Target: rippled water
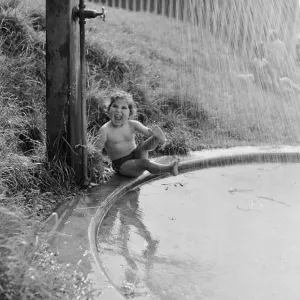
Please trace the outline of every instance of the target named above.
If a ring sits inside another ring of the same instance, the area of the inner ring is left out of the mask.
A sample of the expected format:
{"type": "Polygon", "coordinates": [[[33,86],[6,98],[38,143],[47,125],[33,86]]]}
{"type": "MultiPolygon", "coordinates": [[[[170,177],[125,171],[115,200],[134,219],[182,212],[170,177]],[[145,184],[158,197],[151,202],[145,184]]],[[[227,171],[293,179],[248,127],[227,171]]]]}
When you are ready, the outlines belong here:
{"type": "Polygon", "coordinates": [[[98,248],[103,267],[110,281],[127,297],[147,296],[147,299],[266,299],[300,299],[300,291],[297,286],[300,275],[300,164],[259,164],[207,169],[188,173],[152,182],[130,191],[114,205],[101,225],[98,237],[98,248]]]}

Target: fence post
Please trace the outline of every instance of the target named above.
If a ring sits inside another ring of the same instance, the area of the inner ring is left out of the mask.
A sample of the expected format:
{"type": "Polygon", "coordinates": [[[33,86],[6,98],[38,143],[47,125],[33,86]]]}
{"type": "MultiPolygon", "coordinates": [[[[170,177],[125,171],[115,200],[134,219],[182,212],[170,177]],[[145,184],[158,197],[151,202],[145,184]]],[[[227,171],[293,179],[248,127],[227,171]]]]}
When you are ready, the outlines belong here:
{"type": "Polygon", "coordinates": [[[173,18],[174,17],[173,10],[173,0],[169,0],[169,13],[168,14],[169,18],[173,18]]]}
{"type": "Polygon", "coordinates": [[[161,2],[161,15],[164,16],[166,15],[166,2],[167,1],[163,0],[161,2]]]}
{"type": "Polygon", "coordinates": [[[46,107],[47,111],[46,120],[47,152],[49,162],[50,160],[65,158],[67,162],[74,170],[77,183],[81,182],[83,173],[82,154],[82,148],[78,147],[75,151],[75,145],[82,145],[81,114],[81,105],[79,97],[81,88],[80,77],[80,64],[79,55],[80,51],[79,36],[79,24],[72,19],[72,9],[78,4],[76,0],[46,0],[46,23],[47,27],[46,32],[46,107]]]}

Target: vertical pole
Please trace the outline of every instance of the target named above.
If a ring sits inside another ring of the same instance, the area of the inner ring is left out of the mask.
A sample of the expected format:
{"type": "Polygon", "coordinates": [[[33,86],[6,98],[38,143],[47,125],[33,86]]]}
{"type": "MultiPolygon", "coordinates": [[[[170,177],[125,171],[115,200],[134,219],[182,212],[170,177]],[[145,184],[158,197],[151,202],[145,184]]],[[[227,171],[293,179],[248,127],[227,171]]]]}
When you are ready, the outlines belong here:
{"type": "Polygon", "coordinates": [[[167,1],[163,0],[161,2],[161,13],[164,17],[166,13],[166,2],[167,1]]]}
{"type": "Polygon", "coordinates": [[[46,0],[46,23],[47,27],[46,32],[46,110],[47,108],[46,123],[47,149],[48,161],[65,158],[67,162],[74,170],[76,177],[78,183],[82,181],[83,170],[82,157],[82,148],[75,149],[75,145],[83,145],[81,128],[82,118],[80,99],[81,92],[79,52],[80,54],[79,33],[79,24],[72,19],[72,10],[76,5],[78,0],[46,0]]]}
{"type": "Polygon", "coordinates": [[[57,159],[62,155],[66,155],[67,151],[64,141],[67,137],[68,115],[68,76],[68,48],[67,46],[69,22],[68,17],[70,10],[68,4],[68,0],[58,1],[60,0],[53,1],[54,3],[50,6],[50,0],[46,0],[46,26],[47,30],[46,39],[46,112],[47,110],[46,119],[47,155],[49,161],[57,159]],[[58,30],[57,24],[64,29],[58,30]]]}
{"type": "Polygon", "coordinates": [[[154,0],[154,10],[153,12],[156,16],[158,13],[158,0],[154,0]]]}
{"type": "Polygon", "coordinates": [[[173,18],[174,14],[173,13],[173,0],[169,0],[169,18],[173,18]]]}
{"type": "Polygon", "coordinates": [[[182,13],[182,18],[183,22],[186,22],[188,18],[187,15],[188,8],[187,10],[188,1],[182,1],[182,7],[181,5],[182,13]]]}
{"type": "Polygon", "coordinates": [[[81,80],[81,108],[81,126],[82,154],[81,152],[82,158],[82,178],[84,182],[88,180],[87,171],[87,129],[86,106],[86,75],[85,42],[85,25],[86,21],[85,20],[84,13],[85,7],[84,0],[80,0],[79,2],[80,20],[79,18],[80,30],[80,64],[81,70],[80,68],[81,80]]]}
{"type": "Polygon", "coordinates": [[[189,0],[188,3],[190,11],[190,22],[193,24],[191,25],[195,25],[195,5],[194,0],[189,0]]]}
{"type": "Polygon", "coordinates": [[[180,14],[180,0],[175,0],[175,6],[176,4],[175,9],[175,17],[177,22],[179,22],[180,14]]]}
{"type": "Polygon", "coordinates": [[[132,9],[132,11],[136,12],[137,10],[136,0],[133,0],[132,9]]]}

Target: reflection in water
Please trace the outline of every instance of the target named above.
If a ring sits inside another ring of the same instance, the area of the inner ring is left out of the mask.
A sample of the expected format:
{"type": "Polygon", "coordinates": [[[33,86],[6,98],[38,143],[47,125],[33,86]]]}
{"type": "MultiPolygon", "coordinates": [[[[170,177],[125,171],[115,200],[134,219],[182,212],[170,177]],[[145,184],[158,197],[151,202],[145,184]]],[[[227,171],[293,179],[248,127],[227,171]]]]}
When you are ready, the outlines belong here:
{"type": "Polygon", "coordinates": [[[147,282],[148,275],[153,266],[154,262],[155,253],[159,244],[159,241],[153,238],[147,228],[142,221],[143,217],[142,213],[139,209],[139,204],[138,200],[140,189],[135,189],[130,191],[119,201],[112,207],[103,222],[99,234],[101,238],[99,246],[99,250],[101,251],[101,244],[106,246],[102,250],[111,250],[114,254],[121,255],[127,263],[125,266],[125,279],[121,288],[123,293],[128,296],[133,293],[139,281],[138,275],[139,275],[137,263],[143,264],[147,282]],[[146,243],[146,247],[142,252],[142,257],[138,259],[131,257],[134,255],[130,253],[129,248],[130,235],[133,229],[139,236],[143,238],[146,243]]]}
{"type": "MultiPolygon", "coordinates": [[[[101,225],[98,236],[98,248],[104,267],[106,262],[112,269],[112,263],[118,261],[119,265],[114,268],[123,268],[122,272],[114,272],[114,275],[108,274],[110,278],[123,294],[128,297],[145,296],[150,294],[153,298],[147,299],[157,299],[155,295],[159,295],[159,299],[175,299],[176,294],[182,294],[187,289],[196,291],[197,287],[193,284],[182,286],[181,281],[182,276],[188,279],[190,271],[199,271],[199,266],[195,263],[195,259],[187,254],[185,260],[177,259],[173,254],[157,256],[159,240],[154,238],[143,222],[144,217],[142,212],[139,208],[139,201],[140,189],[135,189],[130,191],[118,201],[109,211],[101,225]],[[132,246],[134,235],[138,235],[143,241],[138,243],[140,247],[132,246]],[[161,281],[160,277],[166,272],[165,281],[161,281]],[[167,279],[175,275],[174,283],[167,279]],[[108,262],[106,258],[110,258],[113,260],[108,262]],[[116,275],[118,278],[111,279],[116,275]],[[182,270],[186,271],[182,274],[182,270]]],[[[207,279],[214,276],[210,272],[210,266],[208,265],[201,267],[207,279]]]]}

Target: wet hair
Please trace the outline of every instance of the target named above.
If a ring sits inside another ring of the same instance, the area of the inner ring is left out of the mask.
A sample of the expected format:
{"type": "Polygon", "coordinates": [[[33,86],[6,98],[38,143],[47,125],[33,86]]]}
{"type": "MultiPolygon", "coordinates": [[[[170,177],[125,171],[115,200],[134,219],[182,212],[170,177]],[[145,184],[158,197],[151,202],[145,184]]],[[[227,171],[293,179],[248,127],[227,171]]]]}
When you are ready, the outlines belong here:
{"type": "Polygon", "coordinates": [[[132,95],[124,91],[116,91],[112,93],[110,97],[110,102],[108,106],[107,111],[109,112],[110,109],[114,102],[120,99],[123,99],[127,101],[128,107],[130,111],[130,112],[129,116],[133,118],[136,116],[136,106],[134,101],[133,100],[132,95]]]}

